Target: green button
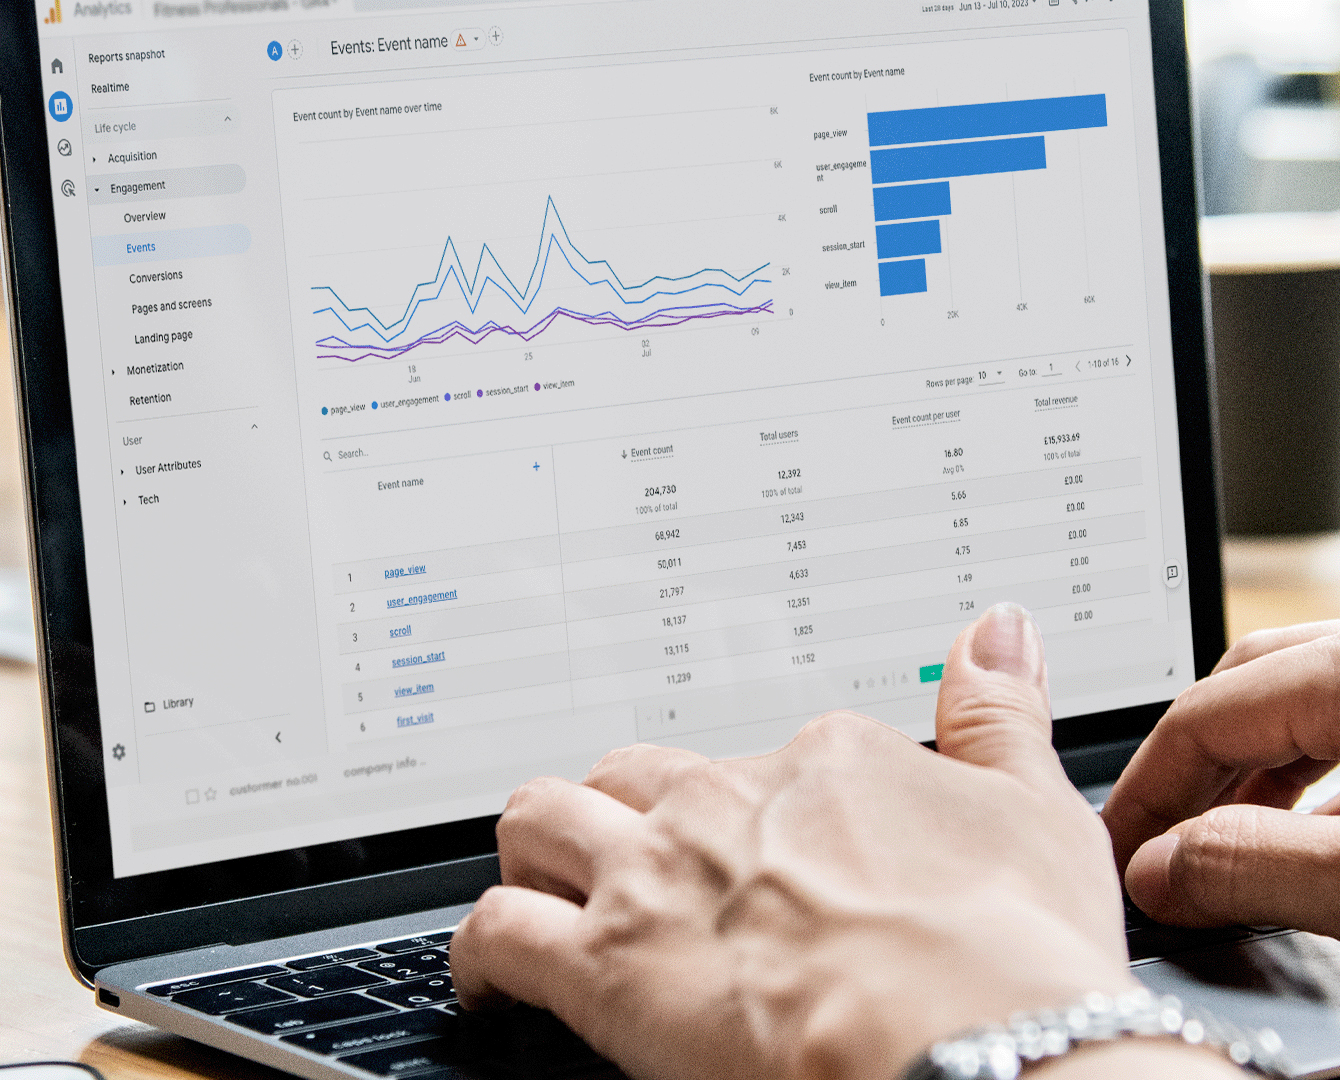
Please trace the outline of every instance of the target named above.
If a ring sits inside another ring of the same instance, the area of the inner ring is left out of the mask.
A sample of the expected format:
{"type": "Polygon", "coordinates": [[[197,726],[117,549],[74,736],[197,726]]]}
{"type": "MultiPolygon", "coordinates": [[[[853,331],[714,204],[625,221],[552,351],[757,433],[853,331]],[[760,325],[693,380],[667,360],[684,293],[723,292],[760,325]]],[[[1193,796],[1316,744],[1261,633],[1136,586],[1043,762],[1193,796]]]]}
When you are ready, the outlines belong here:
{"type": "Polygon", "coordinates": [[[941,681],[943,673],[944,664],[932,665],[920,667],[920,682],[924,684],[941,681]]]}

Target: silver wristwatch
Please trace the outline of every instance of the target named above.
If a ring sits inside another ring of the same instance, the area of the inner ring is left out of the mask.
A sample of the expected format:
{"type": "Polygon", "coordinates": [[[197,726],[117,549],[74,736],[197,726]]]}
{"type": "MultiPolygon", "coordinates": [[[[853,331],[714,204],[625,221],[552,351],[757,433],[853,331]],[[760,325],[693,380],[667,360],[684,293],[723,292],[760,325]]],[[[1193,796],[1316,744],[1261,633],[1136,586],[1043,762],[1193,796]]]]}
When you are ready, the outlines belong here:
{"type": "Polygon", "coordinates": [[[1079,1047],[1134,1037],[1161,1037],[1214,1048],[1240,1067],[1266,1077],[1292,1077],[1281,1039],[1273,1030],[1248,1031],[1221,1021],[1200,1010],[1187,1008],[1173,996],[1157,997],[1143,988],[1113,998],[1101,993],[1089,993],[1082,1002],[1065,1009],[1014,1014],[1006,1025],[989,1025],[966,1031],[935,1044],[908,1069],[903,1080],[1013,1080],[1035,1063],[1064,1055],[1079,1047]]]}

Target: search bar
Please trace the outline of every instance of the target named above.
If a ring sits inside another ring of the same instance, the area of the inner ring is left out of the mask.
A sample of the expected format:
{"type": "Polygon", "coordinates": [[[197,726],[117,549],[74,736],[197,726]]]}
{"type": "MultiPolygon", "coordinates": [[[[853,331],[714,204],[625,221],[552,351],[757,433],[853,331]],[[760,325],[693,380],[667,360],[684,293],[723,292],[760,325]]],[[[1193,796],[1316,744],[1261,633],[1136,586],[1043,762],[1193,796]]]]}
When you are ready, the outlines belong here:
{"type": "Polygon", "coordinates": [[[360,445],[349,449],[324,450],[321,455],[324,462],[331,464],[348,464],[361,461],[366,462],[370,460],[371,454],[360,445]]]}

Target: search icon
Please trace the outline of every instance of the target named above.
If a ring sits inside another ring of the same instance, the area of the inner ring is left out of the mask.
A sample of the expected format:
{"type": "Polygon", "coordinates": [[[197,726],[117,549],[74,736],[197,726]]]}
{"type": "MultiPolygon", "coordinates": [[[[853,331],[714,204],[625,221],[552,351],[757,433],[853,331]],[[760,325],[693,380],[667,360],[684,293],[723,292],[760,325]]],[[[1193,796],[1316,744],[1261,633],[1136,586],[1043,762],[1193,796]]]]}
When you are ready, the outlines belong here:
{"type": "Polygon", "coordinates": [[[326,461],[331,462],[332,460],[331,456],[328,450],[323,453],[323,457],[326,461]]]}

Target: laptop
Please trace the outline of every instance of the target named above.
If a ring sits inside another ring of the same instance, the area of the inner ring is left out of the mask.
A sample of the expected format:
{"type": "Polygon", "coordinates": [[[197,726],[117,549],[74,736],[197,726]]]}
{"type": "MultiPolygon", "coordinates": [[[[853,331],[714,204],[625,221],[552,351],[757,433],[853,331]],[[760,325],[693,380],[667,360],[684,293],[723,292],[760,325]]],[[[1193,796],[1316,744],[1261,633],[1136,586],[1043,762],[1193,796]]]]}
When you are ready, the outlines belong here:
{"type": "MultiPolygon", "coordinates": [[[[1078,785],[1109,784],[1172,698],[1211,668],[1224,646],[1209,397],[1181,0],[884,0],[423,2],[402,0],[19,0],[0,9],[5,253],[24,441],[35,603],[68,963],[104,1008],[313,1080],[346,1077],[598,1076],[612,1071],[547,1014],[461,1015],[449,976],[451,928],[498,875],[493,825],[511,789],[537,773],[580,777],[608,749],[643,739],[725,757],[773,750],[821,710],[849,706],[929,741],[944,653],[962,625],[1000,599],[1027,604],[1047,634],[1058,747],[1078,785]]],[[[1340,1034],[1324,940],[1245,927],[1188,939],[1136,920],[1131,953],[1147,983],[1278,1029],[1306,1075],[1340,1072],[1340,1034]]]]}

